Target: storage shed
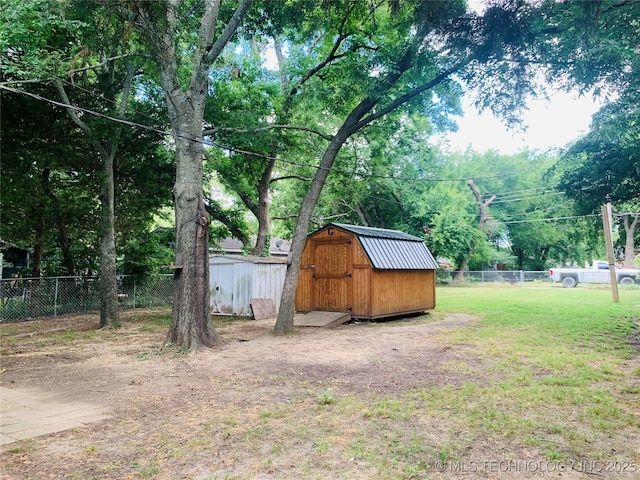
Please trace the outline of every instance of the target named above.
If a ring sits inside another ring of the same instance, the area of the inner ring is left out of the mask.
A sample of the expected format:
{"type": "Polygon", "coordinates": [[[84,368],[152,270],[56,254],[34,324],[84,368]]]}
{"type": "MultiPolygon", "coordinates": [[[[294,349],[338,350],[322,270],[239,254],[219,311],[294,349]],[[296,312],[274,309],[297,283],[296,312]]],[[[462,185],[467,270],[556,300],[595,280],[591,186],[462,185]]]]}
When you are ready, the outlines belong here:
{"type": "Polygon", "coordinates": [[[222,315],[252,316],[251,299],[272,299],[277,313],[278,312],[287,267],[286,258],[247,256],[219,255],[210,255],[210,263],[211,313],[222,315]]]}
{"type": "Polygon", "coordinates": [[[309,235],[302,256],[300,276],[296,293],[296,310],[300,312],[319,311],[339,311],[350,312],[353,318],[373,319],[425,311],[435,307],[435,291],[437,263],[422,239],[399,231],[332,223],[309,235]]]}

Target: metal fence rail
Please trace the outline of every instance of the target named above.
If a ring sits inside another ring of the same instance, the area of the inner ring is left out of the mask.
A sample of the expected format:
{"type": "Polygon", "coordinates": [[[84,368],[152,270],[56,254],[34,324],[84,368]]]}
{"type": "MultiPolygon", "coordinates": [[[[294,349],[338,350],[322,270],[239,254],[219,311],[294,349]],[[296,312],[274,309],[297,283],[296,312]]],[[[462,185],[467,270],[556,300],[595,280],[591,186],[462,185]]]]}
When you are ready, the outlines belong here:
{"type": "MultiPolygon", "coordinates": [[[[100,311],[100,290],[99,277],[51,277],[49,278],[13,278],[0,280],[0,322],[12,322],[44,317],[48,317],[100,311]]],[[[173,275],[160,275],[137,282],[132,276],[118,276],[118,298],[121,310],[171,305],[173,296],[173,275]]]]}

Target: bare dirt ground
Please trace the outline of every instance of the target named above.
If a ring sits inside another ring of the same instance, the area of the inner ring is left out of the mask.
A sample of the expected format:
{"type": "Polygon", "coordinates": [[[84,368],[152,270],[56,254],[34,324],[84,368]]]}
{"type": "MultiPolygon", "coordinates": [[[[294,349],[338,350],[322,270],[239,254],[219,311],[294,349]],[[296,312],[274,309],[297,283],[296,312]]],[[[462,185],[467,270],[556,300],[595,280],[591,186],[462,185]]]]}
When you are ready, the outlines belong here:
{"type": "MultiPolygon", "coordinates": [[[[447,343],[446,333],[455,329],[473,327],[478,320],[471,316],[430,314],[423,317],[382,323],[352,323],[333,329],[301,328],[291,337],[274,337],[271,333],[274,320],[244,321],[213,320],[226,343],[216,349],[187,355],[172,347],[161,349],[168,326],[145,321],[145,312],[126,312],[121,329],[99,332],[95,315],[42,320],[20,324],[0,325],[2,356],[0,380],[5,388],[49,394],[54,399],[87,402],[102,406],[112,418],[86,426],[8,445],[0,450],[0,479],[216,479],[336,478],[353,479],[388,478],[453,478],[461,475],[448,472],[416,475],[396,457],[419,459],[423,471],[443,456],[441,446],[456,444],[475,458],[494,459],[498,453],[510,458],[544,459],[534,447],[519,445],[507,438],[497,446],[492,439],[470,438],[440,422],[431,423],[430,411],[416,417],[403,413],[401,402],[380,403],[380,399],[425,387],[447,387],[484,382],[488,365],[464,345],[447,343]],[[395,448],[383,462],[366,456],[367,443],[383,439],[395,448]],[[384,425],[403,424],[402,444],[384,425]],[[385,411],[360,410],[368,400],[385,411]],[[424,438],[432,441],[433,448],[424,445],[424,438]],[[421,443],[411,441],[420,432],[421,443]]],[[[464,478],[513,478],[513,473],[501,475],[498,465],[493,473],[485,469],[463,472],[464,478]]],[[[531,478],[594,478],[574,472],[543,474],[533,473],[519,476],[531,478]]]]}

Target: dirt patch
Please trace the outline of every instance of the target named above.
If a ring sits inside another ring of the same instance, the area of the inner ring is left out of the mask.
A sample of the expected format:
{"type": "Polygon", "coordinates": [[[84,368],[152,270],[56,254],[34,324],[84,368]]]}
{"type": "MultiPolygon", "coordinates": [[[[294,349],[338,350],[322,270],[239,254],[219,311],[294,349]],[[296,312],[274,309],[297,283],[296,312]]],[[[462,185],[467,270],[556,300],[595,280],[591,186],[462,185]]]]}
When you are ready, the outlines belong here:
{"type": "MultiPolygon", "coordinates": [[[[448,478],[453,474],[436,468],[438,459],[449,461],[447,447],[480,458],[496,458],[497,453],[517,458],[545,459],[530,448],[506,438],[500,445],[471,433],[446,412],[409,412],[402,395],[429,387],[455,388],[487,382],[488,362],[477,357],[469,346],[449,343],[447,333],[460,328],[476,328],[478,319],[469,315],[434,315],[383,323],[349,323],[334,329],[299,328],[293,336],[273,337],[273,320],[239,321],[214,320],[217,329],[227,342],[220,347],[188,356],[173,348],[161,348],[168,327],[145,320],[145,313],[125,313],[121,329],[99,332],[95,315],[0,326],[2,357],[0,381],[7,388],[43,393],[56,400],[81,401],[103,406],[112,419],[81,428],[26,440],[1,449],[2,479],[100,479],[328,478],[425,478],[416,474],[432,468],[432,478],[448,478]],[[389,446],[384,460],[368,457],[367,442],[376,442],[389,446]]],[[[484,469],[464,472],[467,479],[501,478],[484,469]]],[[[562,478],[590,478],[568,471],[562,478]]]]}
{"type": "Polygon", "coordinates": [[[119,403],[130,390],[148,390],[160,395],[169,395],[175,387],[186,379],[192,384],[207,384],[213,379],[225,383],[251,378],[252,386],[284,385],[303,382],[312,387],[332,386],[346,393],[357,392],[391,393],[421,385],[449,383],[465,376],[442,370],[441,366],[464,355],[464,347],[454,350],[438,342],[438,332],[471,324],[477,320],[472,316],[457,314],[433,323],[430,317],[382,323],[351,323],[334,329],[300,328],[290,337],[273,337],[272,332],[274,320],[240,321],[214,320],[217,329],[225,340],[225,345],[193,355],[185,355],[175,350],[161,348],[166,332],[162,326],[144,329],[139,321],[123,320],[123,326],[115,331],[96,331],[96,316],[80,316],[1,326],[6,333],[2,336],[2,384],[10,388],[56,392],[60,395],[83,400],[100,401],[110,408],[117,408],[119,403]]]}

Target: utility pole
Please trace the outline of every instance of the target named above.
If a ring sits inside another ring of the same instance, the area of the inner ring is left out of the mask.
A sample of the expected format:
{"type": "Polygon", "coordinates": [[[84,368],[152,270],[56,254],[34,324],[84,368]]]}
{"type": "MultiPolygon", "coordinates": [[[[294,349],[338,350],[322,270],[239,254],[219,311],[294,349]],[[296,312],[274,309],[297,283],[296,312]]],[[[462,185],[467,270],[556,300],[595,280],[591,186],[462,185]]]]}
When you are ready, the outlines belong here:
{"type": "MultiPolygon", "coordinates": [[[[607,201],[607,204],[602,206],[602,214],[605,237],[606,248],[609,267],[610,280],[612,292],[612,297],[614,302],[619,302],[619,298],[617,281],[612,237],[612,210],[610,201],[607,201]]],[[[608,194],[606,199],[609,200],[608,194]]]]}

